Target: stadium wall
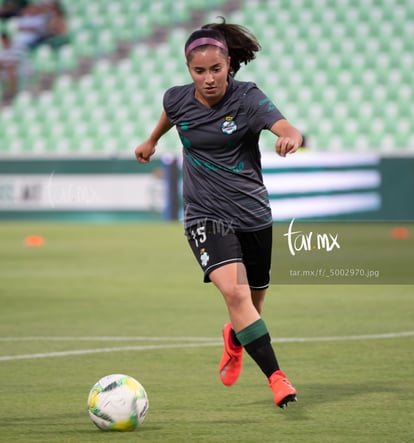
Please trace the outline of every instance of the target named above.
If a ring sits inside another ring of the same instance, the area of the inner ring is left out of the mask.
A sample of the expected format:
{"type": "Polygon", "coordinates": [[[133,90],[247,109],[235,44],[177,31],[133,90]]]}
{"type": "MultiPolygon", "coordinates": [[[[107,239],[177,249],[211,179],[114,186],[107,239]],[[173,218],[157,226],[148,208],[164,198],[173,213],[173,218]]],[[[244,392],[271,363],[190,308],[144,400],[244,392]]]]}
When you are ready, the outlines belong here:
{"type": "Polygon", "coordinates": [[[413,197],[414,187],[414,157],[387,157],[372,153],[308,153],[302,152],[286,160],[270,154],[263,159],[264,179],[269,191],[275,221],[289,220],[293,218],[304,219],[376,220],[414,220],[414,201],[413,197]]]}
{"type": "MultiPolygon", "coordinates": [[[[178,159],[173,156],[167,156],[142,166],[130,159],[38,159],[34,160],[8,159],[0,162],[0,220],[21,219],[66,219],[90,221],[135,220],[176,220],[182,216],[182,204],[179,197],[181,175],[178,159]]],[[[262,155],[264,181],[268,189],[275,221],[298,219],[384,220],[414,220],[414,201],[412,196],[414,189],[414,157],[384,157],[371,153],[308,153],[304,151],[283,160],[271,153],[262,155]]]]}
{"type": "Polygon", "coordinates": [[[171,208],[164,203],[168,188],[164,179],[165,171],[171,169],[171,163],[156,160],[147,165],[139,165],[130,159],[49,159],[35,160],[5,160],[0,163],[0,219],[66,219],[91,221],[132,220],[160,220],[171,217],[171,208]]]}

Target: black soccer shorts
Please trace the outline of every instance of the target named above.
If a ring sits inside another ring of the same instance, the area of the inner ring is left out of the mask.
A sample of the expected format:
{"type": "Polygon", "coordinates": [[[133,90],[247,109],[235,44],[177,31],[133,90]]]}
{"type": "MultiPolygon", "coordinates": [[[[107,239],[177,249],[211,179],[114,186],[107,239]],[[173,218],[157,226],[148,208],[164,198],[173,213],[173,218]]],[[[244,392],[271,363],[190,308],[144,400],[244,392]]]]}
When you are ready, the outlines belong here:
{"type": "Polygon", "coordinates": [[[191,248],[204,273],[204,282],[210,282],[209,275],[212,271],[226,264],[234,262],[242,262],[245,266],[247,273],[248,282],[251,289],[266,289],[269,285],[270,281],[270,277],[272,242],[272,226],[257,231],[249,232],[240,232],[236,231],[231,227],[220,222],[210,221],[202,221],[187,228],[185,232],[191,248]]]}

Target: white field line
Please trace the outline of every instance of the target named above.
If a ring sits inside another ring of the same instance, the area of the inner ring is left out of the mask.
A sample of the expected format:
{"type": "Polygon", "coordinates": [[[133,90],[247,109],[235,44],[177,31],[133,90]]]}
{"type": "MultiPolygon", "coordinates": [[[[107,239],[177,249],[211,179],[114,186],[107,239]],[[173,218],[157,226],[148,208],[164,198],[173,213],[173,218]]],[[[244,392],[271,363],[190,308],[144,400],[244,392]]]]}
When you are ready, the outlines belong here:
{"type": "Polygon", "coordinates": [[[90,349],[67,351],[43,353],[17,355],[13,356],[1,356],[0,361],[8,361],[30,359],[35,359],[55,357],[75,356],[102,353],[106,353],[128,351],[139,351],[161,349],[188,348],[207,346],[216,346],[220,343],[217,340],[216,342],[198,343],[189,343],[149,345],[115,347],[90,349]]]}
{"type": "Polygon", "coordinates": [[[0,342],[7,342],[42,341],[94,341],[98,342],[103,341],[130,341],[159,342],[166,341],[195,342],[212,341],[217,340],[217,337],[179,337],[170,336],[166,337],[140,336],[28,336],[24,337],[0,337],[0,342]]]}
{"type": "MultiPolygon", "coordinates": [[[[37,337],[34,336],[30,337],[1,337],[0,341],[5,342],[32,341],[138,341],[186,341],[185,343],[163,344],[143,345],[99,348],[42,353],[14,355],[8,356],[0,356],[0,361],[9,361],[71,356],[87,355],[92,354],[131,351],[141,351],[161,349],[176,349],[221,346],[223,341],[215,338],[197,337],[109,337],[37,337]]],[[[408,331],[404,332],[386,333],[363,335],[340,336],[283,338],[272,339],[272,343],[309,343],[316,342],[355,341],[386,339],[409,337],[414,337],[414,331],[408,331]]]]}

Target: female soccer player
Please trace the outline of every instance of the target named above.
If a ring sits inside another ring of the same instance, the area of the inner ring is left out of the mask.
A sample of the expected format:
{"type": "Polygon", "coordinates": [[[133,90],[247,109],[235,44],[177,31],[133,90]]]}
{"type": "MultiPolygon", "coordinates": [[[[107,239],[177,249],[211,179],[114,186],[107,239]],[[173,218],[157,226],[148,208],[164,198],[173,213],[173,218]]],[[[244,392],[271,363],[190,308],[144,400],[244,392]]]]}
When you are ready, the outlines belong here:
{"type": "Polygon", "coordinates": [[[246,64],[255,58],[255,53],[261,49],[255,37],[245,27],[226,23],[223,18],[221,23],[208,24],[192,33],[185,44],[186,63],[192,80],[191,84],[173,87],[166,91],[163,102],[164,111],[149,138],[135,149],[136,160],[146,164],[154,153],[158,140],[175,125],[183,146],[183,173],[184,227],[190,246],[204,273],[204,282],[213,282],[224,297],[230,320],[223,328],[224,350],[219,366],[221,382],[228,387],[236,382],[241,372],[243,348],[252,357],[268,379],[276,405],[283,408],[291,401],[296,401],[296,391],[279,366],[266,325],[260,315],[270,279],[272,236],[272,217],[267,191],[263,183],[258,139],[262,130],[268,129],[278,137],[275,146],[276,152],[283,157],[294,152],[301,146],[302,136],[283,116],[273,103],[254,83],[236,81],[234,77],[242,63],[246,64]]]}

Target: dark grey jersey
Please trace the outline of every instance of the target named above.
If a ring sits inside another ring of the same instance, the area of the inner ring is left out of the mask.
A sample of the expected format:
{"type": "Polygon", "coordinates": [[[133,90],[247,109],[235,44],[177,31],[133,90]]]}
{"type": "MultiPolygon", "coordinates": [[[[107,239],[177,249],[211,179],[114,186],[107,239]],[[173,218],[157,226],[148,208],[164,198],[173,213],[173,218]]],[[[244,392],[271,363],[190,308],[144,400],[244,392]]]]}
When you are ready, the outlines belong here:
{"type": "Polygon", "coordinates": [[[262,229],[272,224],[272,216],[267,191],[263,183],[259,145],[260,132],[264,129],[270,129],[276,121],[284,117],[272,102],[254,83],[237,81],[230,77],[228,88],[222,100],[211,108],[203,105],[194,96],[194,84],[170,88],[164,95],[164,109],[170,121],[175,125],[183,145],[183,189],[185,228],[204,220],[211,220],[240,231],[250,231],[262,229]]]}

